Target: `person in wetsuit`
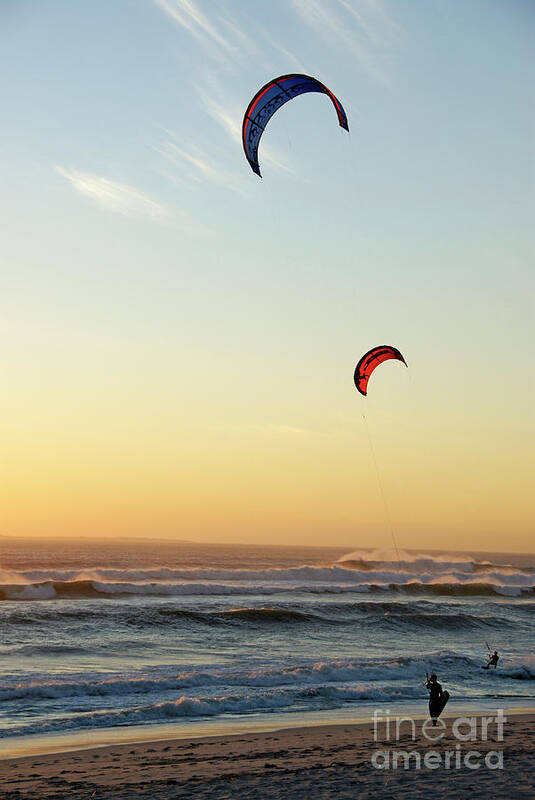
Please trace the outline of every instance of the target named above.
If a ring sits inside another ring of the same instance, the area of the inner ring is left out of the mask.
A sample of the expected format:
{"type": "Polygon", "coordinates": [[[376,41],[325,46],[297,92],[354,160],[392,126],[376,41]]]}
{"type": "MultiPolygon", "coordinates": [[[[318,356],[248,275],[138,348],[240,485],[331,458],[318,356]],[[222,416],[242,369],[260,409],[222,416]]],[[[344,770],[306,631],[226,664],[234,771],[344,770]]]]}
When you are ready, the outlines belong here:
{"type": "Polygon", "coordinates": [[[433,673],[430,677],[427,678],[426,687],[429,691],[429,716],[432,718],[433,726],[437,726],[437,719],[440,712],[441,700],[443,692],[442,688],[437,679],[437,675],[433,673]]]}
{"type": "Polygon", "coordinates": [[[499,656],[497,651],[495,650],[488,660],[488,662],[485,668],[489,669],[492,665],[496,670],[499,659],[499,656]]]}

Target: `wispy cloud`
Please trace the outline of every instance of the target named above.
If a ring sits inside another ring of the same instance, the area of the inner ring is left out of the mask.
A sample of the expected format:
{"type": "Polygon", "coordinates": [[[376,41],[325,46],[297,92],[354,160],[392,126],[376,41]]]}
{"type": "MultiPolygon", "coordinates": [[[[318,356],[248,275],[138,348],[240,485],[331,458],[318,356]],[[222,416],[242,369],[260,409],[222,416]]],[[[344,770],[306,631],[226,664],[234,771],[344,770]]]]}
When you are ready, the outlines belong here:
{"type": "Polygon", "coordinates": [[[378,0],[359,0],[355,2],[350,0],[291,0],[293,7],[301,21],[314,28],[324,40],[333,39],[344,46],[355,55],[365,70],[384,82],[385,76],[380,64],[380,58],[392,37],[398,29],[378,0]]]}
{"type": "Polygon", "coordinates": [[[219,60],[231,60],[247,52],[252,52],[255,48],[254,43],[246,33],[232,17],[224,15],[222,6],[218,4],[217,13],[214,13],[214,4],[209,5],[209,11],[204,11],[198,0],[154,0],[155,4],[167,14],[172,20],[183,28],[198,41],[209,55],[219,60]]]}
{"type": "Polygon", "coordinates": [[[281,60],[280,58],[281,54],[283,58],[279,72],[282,73],[289,71],[288,67],[284,66],[287,64],[290,65],[297,71],[303,73],[308,73],[309,71],[295,53],[292,52],[280,42],[271,37],[266,30],[264,33],[264,38],[267,43],[268,47],[276,53],[276,59],[278,64],[281,60]]]}
{"type": "Polygon", "coordinates": [[[205,110],[235,143],[241,144],[241,129],[244,110],[238,103],[230,101],[227,96],[225,104],[218,102],[215,98],[222,96],[218,86],[216,86],[213,76],[208,82],[207,88],[197,87],[198,94],[205,110]]]}
{"type": "Polygon", "coordinates": [[[250,63],[252,57],[257,65],[261,60],[270,70],[272,59],[265,60],[266,54],[272,51],[279,63],[281,54],[286,63],[301,71],[306,71],[297,56],[282,44],[279,36],[275,39],[268,33],[267,29],[255,23],[254,14],[245,18],[244,13],[253,8],[254,4],[240,7],[238,20],[236,14],[232,15],[221,1],[216,4],[211,0],[152,0],[156,5],[189,34],[202,46],[206,54],[228,67],[241,68],[245,58],[250,63]]]}
{"type": "Polygon", "coordinates": [[[185,141],[172,131],[164,129],[165,137],[152,148],[175,168],[171,177],[167,172],[167,177],[188,184],[201,184],[207,182],[244,195],[248,193],[241,175],[226,169],[220,165],[221,159],[211,155],[200,147],[185,141]]]}
{"type": "Polygon", "coordinates": [[[146,217],[158,221],[164,221],[170,216],[167,208],[138,189],[132,186],[116,182],[104,177],[73,169],[67,169],[57,165],[57,172],[68,180],[75,189],[107,210],[127,216],[140,217],[146,217]]]}
{"type": "Polygon", "coordinates": [[[233,48],[229,41],[225,39],[199,7],[191,0],[155,0],[155,3],[176,22],[183,27],[203,44],[207,41],[212,44],[220,47],[228,52],[232,52],[233,48]]]}
{"type": "Polygon", "coordinates": [[[401,31],[399,27],[388,14],[378,0],[360,0],[360,3],[355,4],[352,0],[338,0],[341,7],[356,20],[358,24],[366,34],[370,40],[379,45],[383,44],[386,38],[390,38],[401,31]]]}
{"type": "Polygon", "coordinates": [[[169,207],[153,199],[143,192],[133,186],[116,182],[105,177],[96,175],[83,171],[56,166],[57,172],[68,181],[74,189],[106,210],[126,216],[136,218],[147,218],[161,223],[165,223],[182,231],[194,237],[206,238],[213,236],[213,231],[186,211],[177,207],[169,207]]]}

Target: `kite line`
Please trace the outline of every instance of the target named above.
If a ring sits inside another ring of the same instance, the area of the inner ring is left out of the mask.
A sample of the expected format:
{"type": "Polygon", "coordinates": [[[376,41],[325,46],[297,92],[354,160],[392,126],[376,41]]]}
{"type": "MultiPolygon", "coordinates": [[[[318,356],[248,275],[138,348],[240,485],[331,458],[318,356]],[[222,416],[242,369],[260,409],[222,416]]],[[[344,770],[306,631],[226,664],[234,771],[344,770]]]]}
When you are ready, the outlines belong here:
{"type": "Polygon", "coordinates": [[[384,507],[385,518],[392,540],[398,563],[401,562],[399,551],[395,535],[389,508],[381,477],[379,468],[373,443],[365,413],[361,413],[365,424],[365,427],[375,469],[378,484],[384,507]]]}

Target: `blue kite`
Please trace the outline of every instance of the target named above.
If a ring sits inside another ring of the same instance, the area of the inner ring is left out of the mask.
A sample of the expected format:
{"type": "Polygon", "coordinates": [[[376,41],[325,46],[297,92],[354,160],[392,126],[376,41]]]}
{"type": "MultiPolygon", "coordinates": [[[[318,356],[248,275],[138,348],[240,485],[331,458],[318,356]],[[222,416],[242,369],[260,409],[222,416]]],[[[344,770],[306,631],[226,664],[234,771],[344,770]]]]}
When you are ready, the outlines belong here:
{"type": "Polygon", "coordinates": [[[267,124],[273,115],[282,105],[301,94],[312,92],[322,93],[329,96],[335,108],[340,126],[349,132],[347,116],[341,104],[334,94],[323,84],[315,78],[302,74],[290,74],[281,76],[268,82],[258,91],[249,104],[244,116],[242,127],[242,138],[245,155],[253,171],[261,178],[260,168],[258,161],[258,149],[260,140],[267,124]]]}

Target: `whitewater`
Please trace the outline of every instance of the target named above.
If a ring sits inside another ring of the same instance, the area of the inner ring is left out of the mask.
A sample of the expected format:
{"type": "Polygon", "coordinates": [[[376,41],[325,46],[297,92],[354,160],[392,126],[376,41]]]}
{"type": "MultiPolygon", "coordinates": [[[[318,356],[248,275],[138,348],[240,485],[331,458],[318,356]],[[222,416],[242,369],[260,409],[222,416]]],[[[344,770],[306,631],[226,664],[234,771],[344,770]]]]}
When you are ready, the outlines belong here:
{"type": "Polygon", "coordinates": [[[405,708],[425,712],[426,692],[422,685],[426,672],[434,671],[452,696],[451,707],[487,709],[535,706],[535,556],[510,554],[401,552],[398,558],[388,551],[233,546],[154,542],[118,543],[28,543],[4,539],[0,550],[0,738],[173,722],[187,726],[191,721],[301,714],[372,714],[374,708],[405,708]],[[483,671],[488,645],[501,651],[498,671],[483,671]]]}

